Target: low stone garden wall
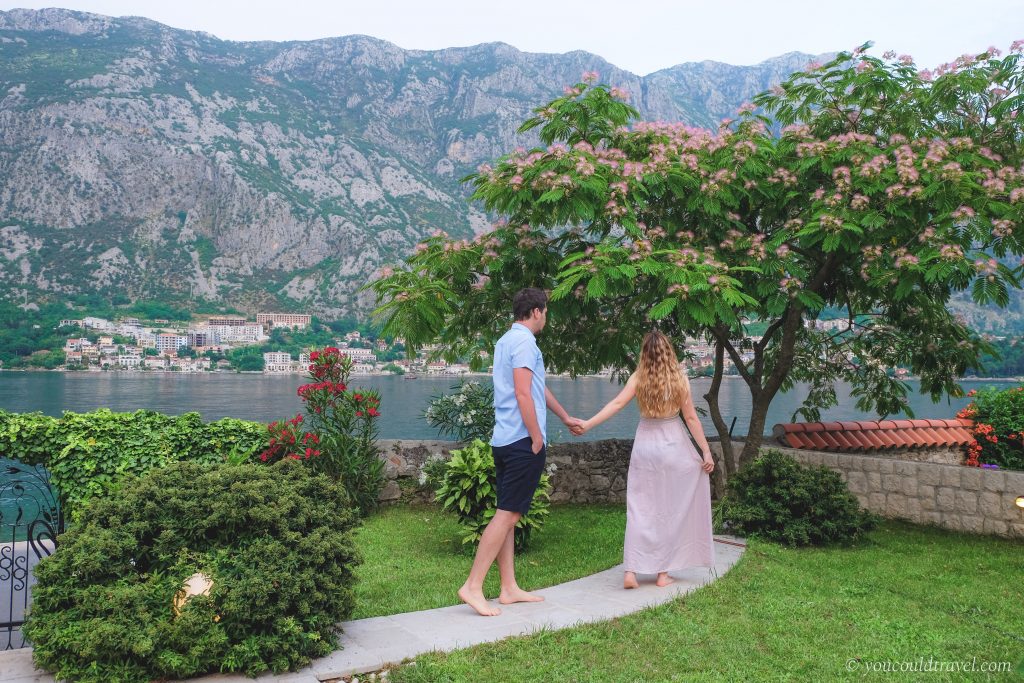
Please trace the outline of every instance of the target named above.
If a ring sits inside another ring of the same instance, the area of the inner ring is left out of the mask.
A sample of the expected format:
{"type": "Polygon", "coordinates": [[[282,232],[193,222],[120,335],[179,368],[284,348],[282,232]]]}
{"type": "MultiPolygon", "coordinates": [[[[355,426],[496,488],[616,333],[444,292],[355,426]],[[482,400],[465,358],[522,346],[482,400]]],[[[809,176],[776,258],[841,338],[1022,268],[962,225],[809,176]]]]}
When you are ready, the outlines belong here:
{"type": "MultiPolygon", "coordinates": [[[[548,447],[547,463],[555,466],[551,498],[552,503],[625,503],[626,472],[633,440],[612,439],[610,440],[553,444],[548,447]]],[[[400,498],[403,490],[412,490],[417,481],[423,464],[432,456],[448,457],[451,451],[459,448],[458,442],[445,441],[395,440],[379,440],[378,444],[386,461],[387,482],[381,496],[382,501],[392,501],[400,498]]]]}
{"type": "MultiPolygon", "coordinates": [[[[950,457],[935,462],[912,459],[906,456],[919,457],[928,451],[889,452],[883,455],[825,452],[787,448],[766,444],[792,456],[801,464],[824,466],[837,471],[865,509],[886,517],[939,526],[965,532],[1024,538],[1024,509],[1016,506],[1015,499],[1024,495],[1024,471],[1005,471],[949,464],[950,457]]],[[[720,454],[718,443],[711,445],[720,454]]],[[[734,447],[741,448],[743,443],[734,443],[734,447]]]]}
{"type": "MultiPolygon", "coordinates": [[[[939,526],[960,531],[1024,538],[1024,509],[1015,506],[1015,497],[1024,495],[1024,472],[983,469],[960,465],[963,455],[955,449],[890,451],[883,454],[832,453],[785,448],[767,440],[763,447],[776,449],[791,455],[803,464],[825,466],[837,471],[864,507],[883,516],[939,526]]],[[[627,472],[632,439],[611,439],[599,441],[577,441],[550,445],[547,462],[556,466],[552,482],[552,503],[624,503],[627,472]]],[[[386,501],[398,500],[404,490],[415,490],[421,467],[433,455],[447,456],[460,445],[451,441],[383,440],[379,442],[386,460],[388,481],[381,498],[386,501]]],[[[711,448],[720,454],[720,444],[711,439],[711,448]]],[[[742,442],[733,442],[736,449],[742,448],[742,442]]]]}

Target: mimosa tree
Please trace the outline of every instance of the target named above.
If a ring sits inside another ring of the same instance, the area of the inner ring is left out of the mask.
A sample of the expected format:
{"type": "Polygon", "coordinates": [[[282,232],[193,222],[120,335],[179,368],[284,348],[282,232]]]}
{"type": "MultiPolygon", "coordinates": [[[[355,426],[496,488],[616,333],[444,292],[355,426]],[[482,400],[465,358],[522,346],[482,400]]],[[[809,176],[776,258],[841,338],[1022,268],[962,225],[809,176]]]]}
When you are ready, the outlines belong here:
{"type": "Polygon", "coordinates": [[[373,283],[387,334],[404,336],[410,350],[437,341],[447,358],[469,357],[478,365],[508,324],[509,296],[521,286],[541,286],[553,291],[548,325],[540,342],[551,369],[585,374],[608,366],[625,375],[634,368],[642,334],[656,325],[680,345],[686,336],[706,338],[715,345],[714,375],[705,399],[725,452],[716,469],[717,487],[758,452],[771,400],[795,382],[810,382],[811,391],[797,412],[810,419],[836,402],[834,382],[849,381],[859,409],[888,414],[907,411],[908,386],[890,373],[897,365],[908,368],[934,400],[961,392],[956,379],[991,348],[945,307],[955,293],[967,289],[978,304],[1006,305],[1023,269],[1006,257],[1024,254],[1024,173],[1021,166],[1022,71],[1019,41],[1004,58],[993,48],[930,72],[919,70],[909,57],[867,55],[867,45],[795,74],[710,132],[675,123],[632,122],[638,115],[618,89],[595,84],[597,74],[588,74],[563,96],[538,109],[519,130],[538,129],[544,147],[517,150],[467,177],[484,208],[505,218],[473,241],[452,241],[442,231],[423,243],[404,265],[373,283]],[[728,359],[749,389],[752,409],[743,451],[733,453],[718,395],[728,359]],[[825,312],[847,319],[845,329],[826,332],[805,325],[825,312]],[[764,330],[759,336],[748,333],[754,321],[764,330]]]}

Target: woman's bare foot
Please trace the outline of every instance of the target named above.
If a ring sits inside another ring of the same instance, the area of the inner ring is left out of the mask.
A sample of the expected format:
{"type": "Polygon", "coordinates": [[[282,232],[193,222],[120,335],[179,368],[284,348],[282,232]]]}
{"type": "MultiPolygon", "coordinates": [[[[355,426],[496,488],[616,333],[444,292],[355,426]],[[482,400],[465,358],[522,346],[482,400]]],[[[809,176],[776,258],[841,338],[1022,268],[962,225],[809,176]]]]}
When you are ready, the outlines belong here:
{"type": "Polygon", "coordinates": [[[507,589],[503,588],[500,593],[499,600],[500,604],[511,604],[521,602],[537,602],[544,601],[544,597],[527,592],[516,586],[515,588],[507,589]]]}
{"type": "Polygon", "coordinates": [[[676,581],[665,572],[663,572],[658,574],[656,581],[656,585],[659,587],[665,587],[674,583],[676,581]]]}
{"type": "Polygon", "coordinates": [[[624,589],[633,589],[638,588],[639,585],[636,576],[634,572],[625,572],[624,581],[624,589]]]}
{"type": "Polygon", "coordinates": [[[482,616],[497,616],[501,614],[501,610],[497,608],[490,606],[482,592],[478,590],[474,591],[464,584],[458,591],[458,595],[462,601],[471,607],[482,616]]]}

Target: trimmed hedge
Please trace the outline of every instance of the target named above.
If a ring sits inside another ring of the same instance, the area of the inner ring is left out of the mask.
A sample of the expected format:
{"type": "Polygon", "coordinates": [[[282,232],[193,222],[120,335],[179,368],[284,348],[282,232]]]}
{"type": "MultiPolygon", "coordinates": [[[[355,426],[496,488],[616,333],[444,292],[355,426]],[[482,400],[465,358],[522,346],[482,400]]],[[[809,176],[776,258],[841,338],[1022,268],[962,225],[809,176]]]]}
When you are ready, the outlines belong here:
{"type": "Polygon", "coordinates": [[[37,413],[17,414],[0,411],[0,456],[31,465],[41,464],[49,470],[52,483],[60,493],[67,514],[76,518],[85,500],[116,490],[119,480],[126,474],[143,474],[154,468],[185,460],[207,464],[218,463],[231,459],[246,459],[266,442],[266,425],[230,418],[204,423],[198,413],[169,416],[146,409],[124,414],[101,409],[88,413],[65,412],[60,419],[37,413]]]}
{"type": "Polygon", "coordinates": [[[174,463],[141,477],[126,477],[119,496],[92,499],[83,509],[80,522],[61,537],[56,552],[36,565],[33,599],[24,633],[32,643],[34,661],[60,679],[129,683],[193,676],[216,671],[243,671],[252,676],[267,669],[279,672],[300,667],[336,648],[337,624],[351,615],[354,606],[353,569],[360,562],[350,534],[358,520],[342,484],[313,473],[299,462],[287,460],[271,466],[174,463]],[[214,581],[209,595],[192,597],[176,618],[171,604],[182,583],[195,572],[203,572],[214,581]]]}

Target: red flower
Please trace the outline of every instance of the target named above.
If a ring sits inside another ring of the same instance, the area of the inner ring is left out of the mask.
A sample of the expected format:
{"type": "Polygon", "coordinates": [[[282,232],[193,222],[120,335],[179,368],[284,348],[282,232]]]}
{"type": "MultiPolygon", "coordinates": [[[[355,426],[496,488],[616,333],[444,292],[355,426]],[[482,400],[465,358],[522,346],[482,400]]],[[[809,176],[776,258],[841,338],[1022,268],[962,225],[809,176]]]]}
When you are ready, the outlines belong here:
{"type": "Polygon", "coordinates": [[[361,411],[357,411],[356,414],[357,417],[361,417],[363,416],[363,412],[361,411]]]}
{"type": "MultiPolygon", "coordinates": [[[[310,359],[314,361],[319,359],[320,355],[320,352],[316,351],[312,351],[310,354],[310,359]]],[[[309,369],[312,369],[312,365],[311,368],[309,369]]]]}
{"type": "Polygon", "coordinates": [[[354,400],[357,402],[362,402],[363,398],[362,394],[358,393],[357,392],[354,396],[354,400]]]}
{"type": "Polygon", "coordinates": [[[381,414],[374,408],[370,408],[368,412],[369,415],[373,417],[377,417],[381,414]]]}
{"type": "Polygon", "coordinates": [[[968,397],[972,397],[976,395],[977,393],[977,389],[973,389],[966,393],[967,398],[968,397]]]}

